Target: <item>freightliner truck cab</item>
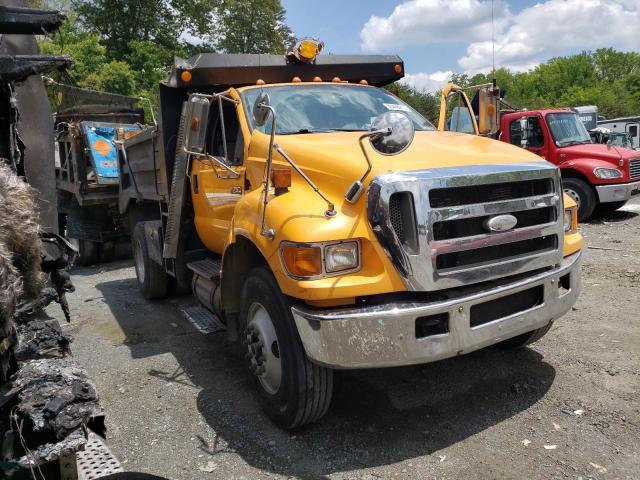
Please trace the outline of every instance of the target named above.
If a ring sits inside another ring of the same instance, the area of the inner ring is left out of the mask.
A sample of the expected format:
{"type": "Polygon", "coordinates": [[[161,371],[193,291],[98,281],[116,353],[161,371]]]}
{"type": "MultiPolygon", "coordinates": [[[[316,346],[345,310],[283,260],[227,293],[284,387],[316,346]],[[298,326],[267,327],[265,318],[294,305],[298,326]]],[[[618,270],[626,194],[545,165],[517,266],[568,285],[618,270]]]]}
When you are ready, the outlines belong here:
{"type": "Polygon", "coordinates": [[[178,63],[160,89],[161,119],[158,129],[150,128],[123,142],[120,154],[121,182],[120,209],[134,219],[133,247],[138,284],[145,298],[161,298],[176,288],[191,286],[195,296],[225,323],[230,340],[239,342],[265,412],[282,428],[293,428],[320,419],[330,406],[334,369],[378,368],[432,362],[490,346],[521,347],[541,338],[575,302],[580,290],[581,235],[577,231],[576,205],[563,197],[559,170],[538,156],[503,142],[452,132],[440,132],[410,106],[380,87],[402,78],[405,66],[398,56],[320,56],[308,61],[300,50],[292,56],[204,54],[178,63]]]}

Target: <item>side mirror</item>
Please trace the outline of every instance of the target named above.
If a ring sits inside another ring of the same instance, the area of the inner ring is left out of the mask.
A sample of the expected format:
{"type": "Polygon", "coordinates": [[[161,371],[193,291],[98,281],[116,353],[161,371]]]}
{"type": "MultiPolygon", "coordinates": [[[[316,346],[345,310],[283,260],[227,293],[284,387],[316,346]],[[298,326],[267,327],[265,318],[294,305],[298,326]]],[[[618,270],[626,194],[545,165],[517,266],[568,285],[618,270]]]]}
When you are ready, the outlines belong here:
{"type": "Polygon", "coordinates": [[[264,106],[270,106],[270,98],[267,92],[261,92],[255,101],[252,110],[253,119],[256,126],[261,126],[265,125],[269,115],[270,110],[264,106]]]}
{"type": "Polygon", "coordinates": [[[190,152],[203,153],[205,149],[206,141],[206,135],[209,117],[210,103],[208,98],[198,94],[192,94],[187,101],[184,118],[185,122],[185,149],[190,152]]]}
{"type": "Polygon", "coordinates": [[[380,115],[374,119],[371,125],[371,135],[368,137],[373,148],[380,153],[386,155],[393,155],[398,154],[405,150],[412,142],[415,135],[415,130],[412,122],[404,113],[396,111],[388,111],[380,115]]]}
{"type": "Polygon", "coordinates": [[[530,134],[529,125],[528,119],[525,117],[519,119],[520,128],[521,136],[521,147],[523,148],[527,148],[530,134]]]}

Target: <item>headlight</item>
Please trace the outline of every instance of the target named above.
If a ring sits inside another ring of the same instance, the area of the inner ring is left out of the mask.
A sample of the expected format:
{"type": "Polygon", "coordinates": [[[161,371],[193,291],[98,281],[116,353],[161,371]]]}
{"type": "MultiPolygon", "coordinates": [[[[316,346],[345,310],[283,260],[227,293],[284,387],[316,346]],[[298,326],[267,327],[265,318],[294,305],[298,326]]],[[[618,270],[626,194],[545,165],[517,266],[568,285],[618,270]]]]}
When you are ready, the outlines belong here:
{"type": "Polygon", "coordinates": [[[569,207],[564,209],[564,229],[565,233],[575,233],[577,230],[577,207],[569,207]]]}
{"type": "Polygon", "coordinates": [[[598,167],[593,170],[594,175],[598,178],[602,179],[606,179],[623,178],[623,173],[619,170],[614,168],[610,168],[598,167]]]}
{"type": "Polygon", "coordinates": [[[324,251],[325,255],[325,268],[327,273],[333,273],[348,270],[352,270],[358,267],[359,261],[358,243],[354,241],[350,241],[337,244],[326,246],[324,251]]]}
{"type": "Polygon", "coordinates": [[[290,276],[300,279],[314,279],[341,274],[356,270],[360,267],[359,241],[354,240],[338,242],[325,242],[309,244],[299,244],[285,241],[281,246],[281,257],[287,272],[290,276]]]}

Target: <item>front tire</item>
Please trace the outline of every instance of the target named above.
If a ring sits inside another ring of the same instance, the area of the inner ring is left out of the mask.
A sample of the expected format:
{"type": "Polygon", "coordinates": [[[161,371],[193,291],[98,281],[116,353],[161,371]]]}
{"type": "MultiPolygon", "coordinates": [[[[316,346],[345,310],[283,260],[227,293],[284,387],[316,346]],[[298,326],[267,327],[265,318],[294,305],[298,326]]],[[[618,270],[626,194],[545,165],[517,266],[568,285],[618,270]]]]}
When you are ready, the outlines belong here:
{"type": "Polygon", "coordinates": [[[577,203],[578,209],[578,220],[581,222],[586,220],[591,217],[597,204],[597,198],[591,186],[584,180],[577,178],[562,178],[563,191],[577,203]]]}
{"type": "Polygon", "coordinates": [[[132,247],[136,274],[138,286],[140,291],[145,298],[150,300],[163,298],[167,295],[168,276],[163,267],[150,258],[143,223],[137,223],[132,236],[132,247]]]}
{"type": "Polygon", "coordinates": [[[498,347],[507,350],[511,350],[523,348],[541,339],[551,328],[553,324],[553,320],[546,325],[546,326],[506,340],[497,344],[498,347]]]}
{"type": "Polygon", "coordinates": [[[277,425],[285,429],[292,429],[316,421],[325,415],[331,401],[333,390],[333,371],[312,363],[306,356],[292,315],[290,302],[281,292],[271,272],[265,268],[258,268],[250,271],[242,287],[241,298],[241,319],[245,334],[244,346],[250,369],[257,389],[259,401],[267,414],[277,425]]]}

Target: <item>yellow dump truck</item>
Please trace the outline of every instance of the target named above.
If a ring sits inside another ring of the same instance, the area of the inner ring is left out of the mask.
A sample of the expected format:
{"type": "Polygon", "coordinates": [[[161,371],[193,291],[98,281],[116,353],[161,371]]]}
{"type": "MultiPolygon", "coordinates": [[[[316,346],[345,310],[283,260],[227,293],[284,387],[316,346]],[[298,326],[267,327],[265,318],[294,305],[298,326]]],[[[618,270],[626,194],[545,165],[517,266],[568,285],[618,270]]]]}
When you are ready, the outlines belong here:
{"type": "Polygon", "coordinates": [[[160,87],[161,122],[120,144],[120,209],[132,219],[135,268],[141,293],[150,300],[190,286],[198,299],[225,324],[230,339],[241,344],[265,412],[281,427],[292,428],[320,419],[327,411],[332,397],[334,369],[376,368],[424,363],[464,354],[491,345],[522,347],[545,335],[554,321],[570,309],[579,294],[582,238],[578,233],[575,206],[564,203],[558,169],[522,148],[477,136],[437,130],[427,119],[381,87],[402,78],[405,66],[398,56],[298,56],[205,54],[179,61],[160,87]]]}

